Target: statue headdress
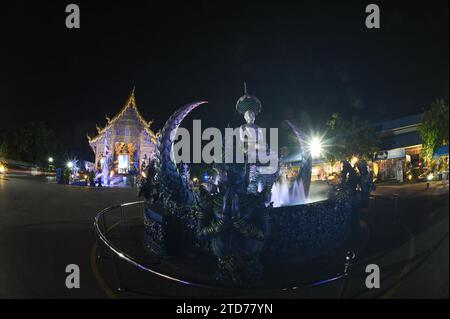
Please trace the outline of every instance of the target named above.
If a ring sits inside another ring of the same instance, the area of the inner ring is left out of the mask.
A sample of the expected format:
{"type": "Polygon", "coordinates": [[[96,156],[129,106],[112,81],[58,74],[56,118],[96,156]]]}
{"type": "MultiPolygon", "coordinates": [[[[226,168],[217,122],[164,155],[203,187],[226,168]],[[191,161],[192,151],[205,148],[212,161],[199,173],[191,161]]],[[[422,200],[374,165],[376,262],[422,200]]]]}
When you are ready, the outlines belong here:
{"type": "Polygon", "coordinates": [[[244,114],[249,110],[253,111],[256,115],[260,113],[261,111],[261,104],[260,100],[256,97],[249,94],[248,94],[246,82],[244,82],[244,95],[239,98],[236,104],[236,109],[240,114],[244,114]]]}

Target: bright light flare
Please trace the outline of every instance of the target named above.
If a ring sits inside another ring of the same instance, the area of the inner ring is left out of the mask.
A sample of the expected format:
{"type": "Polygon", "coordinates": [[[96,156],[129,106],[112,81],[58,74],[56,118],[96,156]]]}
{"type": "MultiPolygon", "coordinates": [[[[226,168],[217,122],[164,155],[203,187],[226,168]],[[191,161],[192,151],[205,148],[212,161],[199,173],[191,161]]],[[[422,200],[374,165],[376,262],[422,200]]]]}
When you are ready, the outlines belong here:
{"type": "Polygon", "coordinates": [[[309,148],[311,155],[313,158],[317,158],[321,156],[322,152],[322,140],[318,137],[313,137],[309,143],[309,148]]]}
{"type": "Polygon", "coordinates": [[[431,173],[427,176],[427,180],[429,181],[433,180],[434,176],[434,175],[435,174],[431,173]]]}
{"type": "Polygon", "coordinates": [[[8,171],[7,170],[6,166],[0,163],[0,174],[4,174],[8,171]]]}
{"type": "Polygon", "coordinates": [[[53,157],[49,157],[48,160],[49,163],[53,163],[54,160],[53,157]]]}
{"type": "Polygon", "coordinates": [[[71,169],[75,166],[74,165],[73,161],[68,161],[67,164],[66,164],[69,169],[71,169]]]}

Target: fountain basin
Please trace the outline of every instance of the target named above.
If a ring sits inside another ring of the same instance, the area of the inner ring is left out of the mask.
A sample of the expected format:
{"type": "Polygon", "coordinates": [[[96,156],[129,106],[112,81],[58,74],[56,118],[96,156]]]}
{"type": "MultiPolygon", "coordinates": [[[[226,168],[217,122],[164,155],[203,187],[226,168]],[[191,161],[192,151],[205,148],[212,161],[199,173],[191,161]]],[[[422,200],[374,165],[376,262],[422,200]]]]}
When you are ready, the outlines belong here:
{"type": "MultiPolygon", "coordinates": [[[[265,262],[291,261],[296,262],[330,253],[347,239],[351,232],[353,217],[351,198],[344,192],[339,192],[330,199],[298,205],[271,208],[269,212],[270,222],[270,229],[268,237],[265,241],[262,257],[265,262]]],[[[196,221],[194,216],[183,215],[189,220],[190,227],[185,227],[187,223],[174,219],[168,224],[158,222],[148,214],[152,211],[147,208],[144,215],[145,223],[144,243],[148,248],[153,247],[153,251],[158,252],[154,247],[157,242],[156,248],[166,244],[175,248],[171,249],[177,255],[181,252],[188,254],[204,253],[213,256],[209,241],[201,240],[196,236],[196,221]],[[167,228],[174,230],[167,232],[167,228]]]]}
{"type": "Polygon", "coordinates": [[[271,209],[270,214],[270,234],[265,246],[263,256],[268,261],[272,260],[276,261],[280,259],[305,259],[315,257],[327,253],[344,242],[350,234],[352,223],[352,209],[351,200],[344,194],[339,194],[336,198],[300,205],[279,207],[271,209]]]}

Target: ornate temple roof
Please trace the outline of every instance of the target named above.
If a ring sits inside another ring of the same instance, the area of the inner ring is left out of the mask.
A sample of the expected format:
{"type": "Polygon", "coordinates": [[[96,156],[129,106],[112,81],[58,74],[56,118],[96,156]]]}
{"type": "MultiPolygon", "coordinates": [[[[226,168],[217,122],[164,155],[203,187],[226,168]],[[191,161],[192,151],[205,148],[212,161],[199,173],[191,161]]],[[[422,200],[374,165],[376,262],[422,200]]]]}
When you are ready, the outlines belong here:
{"type": "Polygon", "coordinates": [[[103,135],[117,120],[121,118],[124,113],[129,109],[132,108],[141,124],[142,124],[145,130],[155,144],[158,136],[159,135],[154,133],[150,127],[153,121],[147,122],[140,113],[137,107],[135,97],[135,91],[134,87],[131,93],[121,111],[115,116],[111,119],[106,116],[107,123],[105,127],[102,128],[97,125],[96,127],[98,132],[98,134],[94,137],[87,136],[89,144],[97,142],[103,135]]]}
{"type": "Polygon", "coordinates": [[[237,103],[236,104],[236,110],[241,114],[245,114],[246,111],[251,110],[255,113],[255,115],[259,114],[261,110],[261,104],[260,100],[256,97],[249,94],[248,93],[246,84],[244,81],[244,95],[238,99],[237,103]]]}

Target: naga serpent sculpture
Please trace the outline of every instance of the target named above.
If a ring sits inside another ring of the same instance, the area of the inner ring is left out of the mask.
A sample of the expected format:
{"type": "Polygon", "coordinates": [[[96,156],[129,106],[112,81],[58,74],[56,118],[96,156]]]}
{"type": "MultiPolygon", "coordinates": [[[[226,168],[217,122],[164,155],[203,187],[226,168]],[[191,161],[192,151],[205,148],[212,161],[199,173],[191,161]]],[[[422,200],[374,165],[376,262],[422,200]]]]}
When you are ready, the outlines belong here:
{"type": "Polygon", "coordinates": [[[300,163],[301,169],[298,178],[303,184],[304,189],[305,193],[305,197],[308,198],[309,196],[311,180],[312,166],[312,158],[311,154],[308,150],[306,139],[302,131],[290,121],[286,120],[287,124],[291,127],[299,143],[301,159],[300,163]]]}
{"type": "Polygon", "coordinates": [[[182,107],[171,116],[164,126],[158,140],[156,159],[149,166],[146,180],[141,187],[141,192],[146,199],[147,206],[158,205],[177,217],[189,228],[195,227],[198,238],[209,241],[211,250],[216,257],[218,268],[216,274],[216,279],[238,283],[253,281],[261,275],[261,265],[259,261],[259,256],[268,233],[268,215],[266,205],[269,190],[267,189],[260,193],[252,194],[245,191],[247,164],[223,164],[216,167],[222,177],[215,193],[211,193],[202,187],[195,189],[181,175],[173,158],[173,145],[176,135],[176,131],[184,118],[193,110],[206,102],[195,102],[182,107]]]}

